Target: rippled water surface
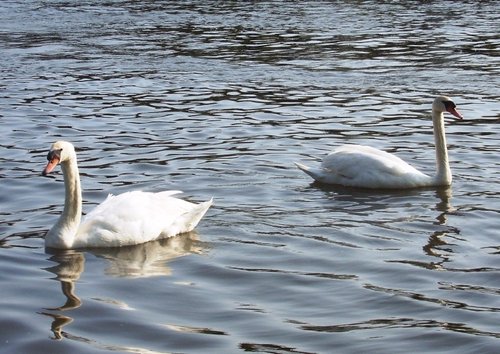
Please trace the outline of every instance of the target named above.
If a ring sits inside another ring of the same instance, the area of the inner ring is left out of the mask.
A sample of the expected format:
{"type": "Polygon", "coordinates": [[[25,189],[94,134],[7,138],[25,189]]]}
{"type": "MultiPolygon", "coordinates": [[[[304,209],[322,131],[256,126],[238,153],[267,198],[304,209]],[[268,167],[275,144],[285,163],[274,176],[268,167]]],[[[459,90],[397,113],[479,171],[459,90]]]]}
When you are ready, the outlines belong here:
{"type": "Polygon", "coordinates": [[[500,222],[499,183],[500,99],[499,3],[495,1],[344,1],[322,2],[94,1],[4,1],[0,6],[0,119],[2,130],[0,149],[0,353],[321,353],[344,352],[409,353],[496,353],[500,351],[500,222]],[[214,197],[215,203],[193,233],[133,247],[75,251],[46,251],[43,236],[60,214],[65,197],[61,172],[47,179],[40,176],[50,144],[57,139],[71,140],[78,150],[86,212],[108,195],[135,189],[151,191],[181,189],[188,200],[201,201],[214,197]],[[447,137],[454,180],[451,188],[434,188],[409,191],[368,191],[317,185],[293,165],[296,160],[313,166],[333,147],[347,143],[366,144],[395,153],[428,174],[435,169],[430,111],[432,100],[438,93],[451,96],[466,119],[459,121],[447,119],[447,137]]]}

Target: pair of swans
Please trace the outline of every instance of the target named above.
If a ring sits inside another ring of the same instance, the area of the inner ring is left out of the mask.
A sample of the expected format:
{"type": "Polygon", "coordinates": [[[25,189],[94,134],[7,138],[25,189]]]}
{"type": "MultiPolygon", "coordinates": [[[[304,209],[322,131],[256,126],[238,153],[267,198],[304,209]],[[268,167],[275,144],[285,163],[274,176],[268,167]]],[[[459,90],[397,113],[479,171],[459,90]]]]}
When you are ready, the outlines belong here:
{"type": "MultiPolygon", "coordinates": [[[[42,174],[47,175],[60,163],[65,185],[65,202],[63,212],[56,224],[48,232],[44,241],[47,247],[64,249],[94,247],[114,247],[138,244],[175,235],[193,230],[212,204],[212,200],[198,204],[191,203],[175,197],[180,191],[166,191],[155,193],[136,191],[128,192],[115,196],[111,195],[81,220],[82,208],[82,200],[80,180],[75,149],[71,143],[59,140],[52,145],[47,157],[48,163],[42,174]]],[[[366,188],[396,188],[400,189],[451,184],[451,173],[449,165],[444,128],[444,112],[448,112],[461,120],[462,117],[452,100],[444,96],[439,96],[433,101],[432,112],[436,150],[437,172],[436,176],[429,176],[420,172],[396,156],[367,146],[351,145],[342,146],[327,155],[319,168],[311,168],[301,164],[296,164],[299,168],[319,182],[366,188]]]]}

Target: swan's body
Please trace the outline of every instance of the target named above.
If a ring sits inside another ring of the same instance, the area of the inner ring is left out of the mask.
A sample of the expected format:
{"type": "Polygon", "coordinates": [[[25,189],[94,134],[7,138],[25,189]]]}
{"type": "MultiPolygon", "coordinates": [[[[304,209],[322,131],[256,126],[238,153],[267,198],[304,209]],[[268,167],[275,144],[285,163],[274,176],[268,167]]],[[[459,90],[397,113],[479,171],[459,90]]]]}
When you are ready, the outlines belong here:
{"type": "Polygon", "coordinates": [[[366,188],[380,188],[401,189],[431,186],[450,185],[452,180],[451,171],[449,166],[444,125],[443,113],[447,111],[461,120],[461,114],[456,110],[456,106],[448,97],[440,96],[433,101],[432,112],[436,153],[437,173],[432,177],[419,171],[395,155],[368,146],[354,145],[344,145],[334,150],[325,157],[319,167],[315,168],[308,167],[302,164],[296,164],[299,168],[317,181],[323,183],[366,188]]]}
{"type": "Polygon", "coordinates": [[[113,247],[138,244],[175,235],[193,230],[211,205],[213,200],[198,204],[191,203],[174,197],[180,191],[167,191],[155,193],[136,191],[124,193],[116,196],[111,195],[81,220],[82,204],[80,181],[75,150],[71,142],[59,141],[53,144],[47,158],[49,162],[43,172],[44,175],[52,171],[55,166],[60,163],[63,171],[65,186],[65,203],[63,212],[56,224],[49,230],[45,238],[46,247],[69,249],[74,248],[97,247],[113,247]]]}

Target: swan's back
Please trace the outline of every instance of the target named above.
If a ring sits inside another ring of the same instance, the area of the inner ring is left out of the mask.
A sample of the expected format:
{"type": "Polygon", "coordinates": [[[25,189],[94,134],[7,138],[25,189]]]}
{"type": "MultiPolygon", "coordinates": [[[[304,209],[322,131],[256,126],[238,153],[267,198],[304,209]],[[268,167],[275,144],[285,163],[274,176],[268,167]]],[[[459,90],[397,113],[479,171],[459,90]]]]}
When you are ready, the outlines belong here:
{"type": "Polygon", "coordinates": [[[354,145],[345,145],[336,149],[326,156],[323,160],[320,168],[309,168],[302,165],[298,165],[302,170],[318,181],[323,183],[370,188],[406,188],[420,186],[431,183],[432,178],[422,173],[398,157],[389,153],[368,146],[354,145]]]}
{"type": "Polygon", "coordinates": [[[200,204],[196,204],[174,197],[180,191],[168,191],[157,193],[134,191],[125,193],[115,196],[110,194],[106,200],[85,216],[79,228],[74,247],[112,247],[138,244],[161,238],[168,237],[193,230],[211,205],[212,200],[200,204]]]}

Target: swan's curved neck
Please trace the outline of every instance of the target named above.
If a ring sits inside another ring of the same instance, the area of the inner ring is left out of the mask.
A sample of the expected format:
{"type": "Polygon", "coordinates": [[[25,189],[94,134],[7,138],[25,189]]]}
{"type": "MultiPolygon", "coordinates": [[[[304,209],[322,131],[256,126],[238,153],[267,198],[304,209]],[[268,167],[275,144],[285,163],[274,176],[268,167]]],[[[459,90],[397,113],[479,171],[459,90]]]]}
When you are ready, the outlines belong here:
{"type": "Polygon", "coordinates": [[[74,242],[74,239],[81,221],[82,205],[82,199],[79,173],[76,158],[61,163],[61,166],[64,177],[65,191],[65,200],[64,209],[62,214],[57,222],[48,233],[46,237],[46,245],[49,247],[64,248],[70,248],[74,242]]]}
{"type": "Polygon", "coordinates": [[[443,113],[435,110],[433,110],[432,113],[434,133],[435,145],[436,156],[437,172],[436,176],[434,177],[436,185],[450,185],[452,180],[451,170],[449,166],[446,138],[445,134],[444,119],[443,113]]]}

